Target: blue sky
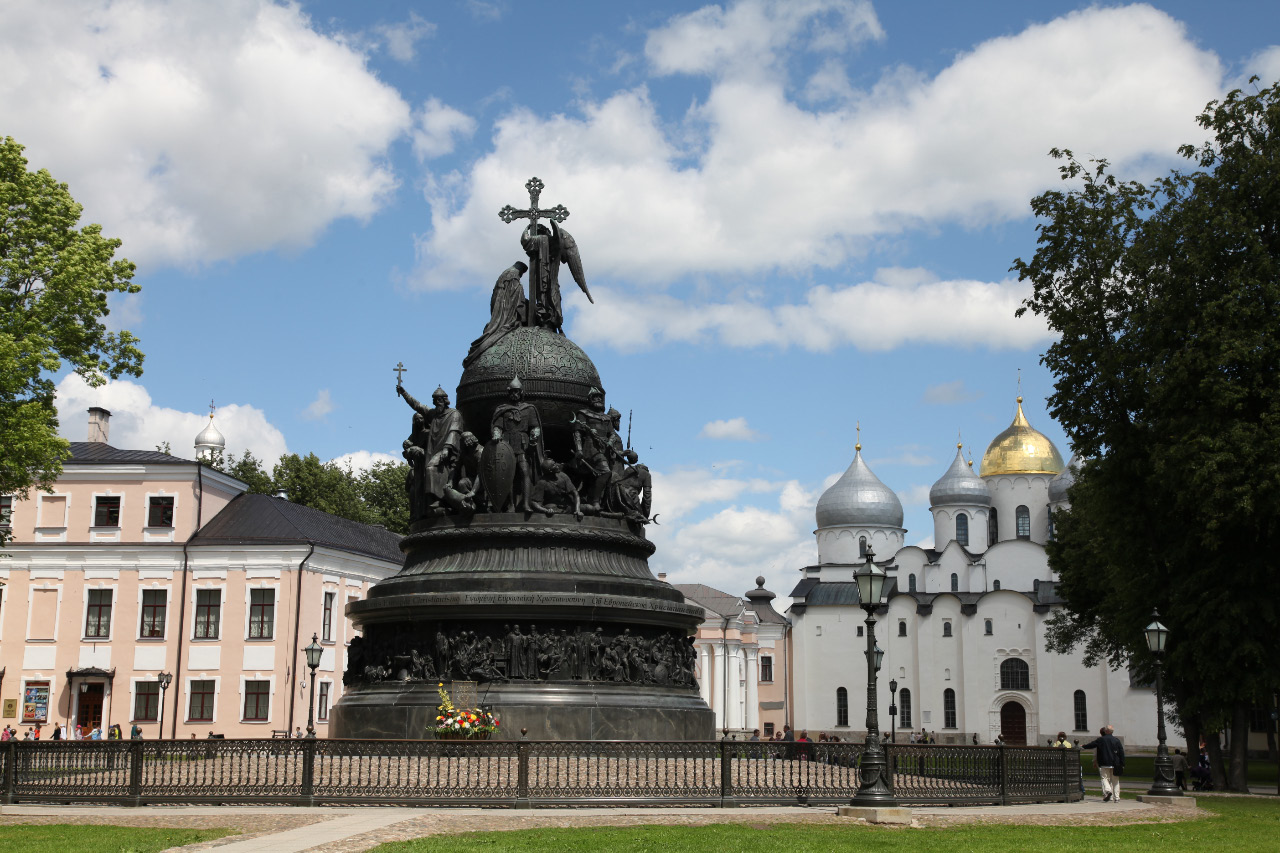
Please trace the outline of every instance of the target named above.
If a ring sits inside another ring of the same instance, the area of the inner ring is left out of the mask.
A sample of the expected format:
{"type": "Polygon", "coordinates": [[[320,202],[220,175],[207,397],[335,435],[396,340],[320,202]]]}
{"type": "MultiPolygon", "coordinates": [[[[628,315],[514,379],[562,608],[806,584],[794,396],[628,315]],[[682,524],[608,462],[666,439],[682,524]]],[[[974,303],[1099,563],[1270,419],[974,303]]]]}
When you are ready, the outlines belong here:
{"type": "Polygon", "coordinates": [[[596,304],[567,295],[567,332],[593,356],[614,407],[634,411],[635,443],[656,477],[655,571],[740,592],[760,573],[783,594],[814,555],[811,533],[816,496],[851,460],[858,420],[867,462],[904,499],[908,543],[932,539],[926,489],[950,465],[958,433],[976,458],[1012,417],[1020,368],[1028,418],[1069,454],[1064,437],[1044,412],[1052,380],[1038,360],[1050,337],[1036,318],[1012,316],[1027,290],[1007,273],[1013,259],[1035,251],[1028,199],[1058,182],[1050,146],[1111,159],[1124,174],[1144,179],[1173,166],[1176,146],[1204,138],[1193,116],[1252,73],[1280,79],[1280,6],[1269,3],[867,3],[854,0],[659,4],[462,2],[410,3],[13,3],[0,6],[0,132],[25,143],[31,165],[51,169],[137,265],[142,294],[113,303],[112,322],[141,336],[147,359],[142,379],[89,390],[73,376],[59,384],[64,435],[83,440],[88,404],[113,410],[112,444],[188,451],[213,398],[230,449],[274,459],[286,451],[366,462],[398,451],[410,414],[394,394],[394,364],[406,363],[406,385],[419,396],[458,383],[461,357],[484,324],[494,278],[520,255],[516,228],[497,219],[498,207],[527,202],[523,182],[534,174],[545,180],[544,202],[567,205],[596,304]]]}

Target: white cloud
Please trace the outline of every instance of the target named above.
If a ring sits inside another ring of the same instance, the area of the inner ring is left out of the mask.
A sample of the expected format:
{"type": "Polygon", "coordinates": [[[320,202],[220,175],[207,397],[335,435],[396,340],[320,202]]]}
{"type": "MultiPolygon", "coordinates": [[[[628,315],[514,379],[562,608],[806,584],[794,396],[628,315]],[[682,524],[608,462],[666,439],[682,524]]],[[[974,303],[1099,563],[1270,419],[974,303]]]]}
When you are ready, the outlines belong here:
{"type": "Polygon", "coordinates": [[[654,500],[653,512],[662,514],[661,523],[668,526],[685,517],[695,509],[707,503],[731,501],[746,493],[764,493],[781,489],[781,484],[758,478],[729,477],[728,473],[737,467],[736,463],[719,464],[716,469],[680,469],[670,472],[652,471],[654,500]]]}
{"type": "Polygon", "coordinates": [[[136,262],[195,264],[273,248],[307,246],[336,218],[366,219],[382,206],[398,182],[385,159],[390,143],[410,129],[410,109],[397,92],[370,73],[364,55],[341,38],[319,34],[298,5],[246,0],[213,4],[171,3],[137,0],[92,4],[49,4],[31,0],[0,3],[0,110],[7,132],[25,144],[32,167],[45,168],[70,185],[88,220],[102,223],[106,234],[124,239],[123,253],[136,262]]]}
{"type": "Polygon", "coordinates": [[[402,459],[383,452],[360,450],[345,454],[330,460],[331,464],[344,469],[349,467],[356,473],[368,470],[376,463],[400,463],[402,459]]]}
{"type": "Polygon", "coordinates": [[[477,20],[485,22],[498,22],[506,12],[506,3],[495,0],[466,0],[465,6],[469,13],[477,20]]]}
{"type": "Polygon", "coordinates": [[[331,398],[331,392],[327,389],[321,389],[314,400],[303,410],[302,417],[307,420],[322,420],[330,413],[334,410],[335,406],[331,398]]]}
{"type": "Polygon", "coordinates": [[[929,499],[930,486],[926,485],[916,484],[896,492],[904,507],[923,506],[929,506],[929,499]]]}
{"type": "Polygon", "coordinates": [[[726,346],[745,347],[766,346],[824,352],[846,345],[879,352],[910,344],[981,345],[994,349],[1030,347],[1052,338],[1042,318],[1030,315],[1015,319],[1014,313],[1030,289],[1012,280],[994,283],[973,281],[869,282],[835,288],[820,286],[810,289],[804,302],[769,306],[757,302],[689,303],[668,295],[601,295],[596,304],[581,310],[581,300],[566,300],[571,310],[570,333],[581,345],[599,344],[630,351],[673,342],[712,342],[726,346]]]}
{"type": "MultiPolygon", "coordinates": [[[[475,160],[465,175],[431,178],[425,187],[435,229],[420,239],[415,285],[427,288],[488,287],[494,273],[486,259],[513,252],[517,227],[496,224],[494,211],[508,203],[524,206],[522,184],[535,173],[545,181],[544,205],[566,204],[589,276],[660,290],[686,275],[709,276],[705,301],[693,305],[629,295],[623,287],[600,288],[591,326],[610,325],[630,347],[709,336],[731,343],[755,340],[820,350],[851,343],[875,350],[923,340],[1023,347],[1046,340],[1042,324],[1014,321],[1003,310],[1022,295],[1013,282],[884,282],[882,287],[814,288],[805,304],[776,308],[728,299],[714,288],[739,286],[743,275],[834,268],[885,237],[942,223],[976,227],[1029,216],[1028,198],[1058,180],[1047,150],[1056,145],[1108,157],[1122,171],[1148,171],[1175,157],[1176,145],[1203,136],[1193,120],[1206,101],[1221,93],[1222,68],[1216,56],[1195,46],[1177,20],[1146,5],[1086,9],[977,46],[932,78],[904,68],[890,70],[871,88],[842,93],[834,65],[808,91],[825,105],[811,108],[798,101],[778,63],[796,50],[826,51],[810,24],[860,4],[752,4],[708,8],[676,18],[652,35],[647,55],[655,72],[708,74],[707,96],[692,105],[682,123],[664,120],[645,85],[581,104],[573,114],[538,115],[517,107],[496,122],[491,153],[475,160]],[[750,32],[755,20],[780,21],[781,32],[750,32]]],[[[846,46],[856,32],[871,33],[867,23],[835,29],[846,46]]]]}
{"type": "MultiPolygon", "coordinates": [[[[109,444],[120,449],[149,450],[168,442],[174,455],[180,458],[194,459],[194,439],[208,424],[208,413],[192,413],[155,405],[144,385],[126,380],[111,381],[94,389],[76,374],[70,374],[58,383],[56,404],[62,436],[72,441],[86,441],[89,406],[101,406],[112,412],[109,427],[109,444]]],[[[282,455],[288,452],[286,441],[280,430],[270,423],[262,410],[249,405],[229,404],[218,407],[214,423],[226,440],[226,452],[238,456],[250,449],[269,471],[282,455]]]]}
{"type": "Polygon", "coordinates": [[[452,153],[459,138],[468,138],[474,134],[476,123],[474,119],[454,108],[444,104],[435,98],[431,98],[414,114],[415,125],[412,136],[414,154],[422,161],[452,153]]]}
{"type": "Polygon", "coordinates": [[[936,384],[928,387],[922,395],[922,402],[939,405],[964,403],[973,401],[982,397],[982,393],[968,388],[963,380],[954,380],[954,381],[936,384]]]}
{"type": "Polygon", "coordinates": [[[936,464],[936,460],[930,455],[918,452],[912,448],[903,448],[901,452],[895,456],[881,457],[869,460],[868,464],[872,466],[889,465],[905,465],[918,467],[936,464]]]}
{"type": "Polygon", "coordinates": [[[1280,81],[1280,45],[1272,45],[1250,56],[1244,63],[1244,72],[1232,82],[1233,87],[1242,89],[1246,94],[1253,94],[1257,89],[1266,87],[1280,81]],[[1255,84],[1249,83],[1249,78],[1256,75],[1260,78],[1255,84]]]}
{"type": "Polygon", "coordinates": [[[731,419],[711,421],[704,425],[698,437],[716,440],[729,440],[755,442],[760,440],[764,437],[757,431],[750,427],[745,417],[739,417],[731,419]]]}
{"type": "Polygon", "coordinates": [[[401,62],[409,62],[415,57],[417,42],[434,34],[437,28],[436,24],[427,21],[411,11],[408,20],[395,24],[386,24],[375,26],[374,31],[385,45],[387,53],[394,59],[401,62]]]}

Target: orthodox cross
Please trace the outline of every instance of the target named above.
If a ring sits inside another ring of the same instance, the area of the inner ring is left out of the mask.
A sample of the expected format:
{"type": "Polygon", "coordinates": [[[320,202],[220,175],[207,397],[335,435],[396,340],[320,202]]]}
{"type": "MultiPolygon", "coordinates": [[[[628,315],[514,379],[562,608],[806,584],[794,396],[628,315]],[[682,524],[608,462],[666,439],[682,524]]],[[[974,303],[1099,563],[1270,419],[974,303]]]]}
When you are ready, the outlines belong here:
{"type": "Polygon", "coordinates": [[[553,208],[547,209],[538,208],[541,191],[546,187],[541,180],[535,176],[528,180],[525,185],[530,197],[530,204],[528,209],[517,209],[509,205],[504,206],[497,214],[507,225],[517,219],[524,218],[529,219],[532,227],[536,231],[537,222],[538,218],[545,218],[558,223],[563,221],[569,217],[569,210],[562,205],[557,205],[553,208]]]}
{"type": "Polygon", "coordinates": [[[408,369],[404,367],[402,361],[399,361],[393,371],[397,373],[397,386],[402,386],[402,376],[403,372],[407,372],[408,369]]]}
{"type": "Polygon", "coordinates": [[[211,421],[214,417],[215,409],[214,400],[211,398],[210,407],[210,415],[211,421]]]}
{"type": "Polygon", "coordinates": [[[860,434],[860,420],[856,422],[857,440],[855,446],[855,451],[861,451],[860,434]]]}

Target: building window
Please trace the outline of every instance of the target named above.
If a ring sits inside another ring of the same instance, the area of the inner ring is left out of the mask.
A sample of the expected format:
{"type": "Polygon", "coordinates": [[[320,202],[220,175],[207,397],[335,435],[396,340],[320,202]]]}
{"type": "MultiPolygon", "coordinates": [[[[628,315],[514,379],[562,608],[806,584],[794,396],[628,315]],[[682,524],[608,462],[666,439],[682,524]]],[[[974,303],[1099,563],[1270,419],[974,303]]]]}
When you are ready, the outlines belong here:
{"type": "Polygon", "coordinates": [[[909,689],[904,688],[899,691],[899,724],[905,728],[911,728],[912,724],[912,716],[911,693],[909,689]]]}
{"type": "Polygon", "coordinates": [[[1028,506],[1021,505],[1016,508],[1016,534],[1018,539],[1030,539],[1030,519],[1028,506]]]}
{"type": "Polygon", "coordinates": [[[942,637],[947,638],[952,637],[952,623],[949,621],[943,621],[943,628],[942,637]]]}
{"type": "Polygon", "coordinates": [[[849,723],[848,694],[846,688],[838,687],[836,693],[836,725],[847,727],[849,723]]]}
{"type": "Polygon", "coordinates": [[[764,722],[764,735],[765,739],[771,739],[775,732],[775,726],[773,722],[764,722]]]}
{"type": "Polygon", "coordinates": [[[194,637],[198,639],[218,639],[220,634],[221,589],[199,589],[196,594],[195,632],[194,637]]]}
{"type": "Polygon", "coordinates": [[[193,722],[213,722],[214,710],[215,682],[211,680],[195,680],[190,682],[190,691],[188,721],[193,722]]]}
{"type": "Polygon", "coordinates": [[[759,681],[763,683],[769,683],[773,681],[773,663],[772,656],[762,655],[760,658],[760,670],[759,681]]]}
{"type": "Polygon", "coordinates": [[[142,594],[142,603],[140,633],[141,638],[163,638],[165,634],[165,629],[167,602],[167,591],[162,589],[144,590],[142,594]]]}
{"type": "Polygon", "coordinates": [[[327,642],[331,642],[333,638],[332,632],[334,605],[337,592],[325,592],[323,596],[322,626],[321,635],[321,640],[327,642]]]}
{"type": "Polygon", "coordinates": [[[252,589],[250,592],[249,639],[273,639],[274,611],[274,589],[252,589]]]}
{"type": "Polygon", "coordinates": [[[260,680],[262,681],[245,681],[245,695],[243,721],[267,721],[269,717],[270,693],[270,681],[260,680]]]}
{"type": "Polygon", "coordinates": [[[866,556],[868,544],[866,536],[859,536],[859,556],[863,558],[866,556]]]}
{"type": "Polygon", "coordinates": [[[1029,667],[1025,661],[1015,658],[1011,658],[1003,661],[1000,666],[1000,673],[1001,689],[1012,690],[1030,690],[1029,667]]]}
{"type": "Polygon", "coordinates": [[[967,547],[969,544],[969,519],[966,513],[960,512],[956,518],[956,540],[959,545],[967,547]]]}
{"type": "Polygon", "coordinates": [[[133,717],[134,721],[157,721],[160,693],[159,681],[143,681],[135,684],[135,701],[133,717]]]}
{"type": "Polygon", "coordinates": [[[121,498],[117,496],[97,496],[95,502],[94,527],[119,527],[121,498]]]}
{"type": "Polygon", "coordinates": [[[4,495],[0,497],[0,528],[10,528],[12,519],[13,496],[4,495]]]}
{"type": "Polygon", "coordinates": [[[331,682],[325,681],[318,684],[318,695],[317,718],[321,721],[328,721],[329,717],[330,696],[331,682]]]}
{"type": "Polygon", "coordinates": [[[986,619],[984,622],[984,633],[989,636],[993,634],[993,621],[990,619],[986,619]]]}
{"type": "Polygon", "coordinates": [[[88,639],[109,639],[110,631],[112,600],[112,590],[88,589],[88,604],[86,610],[86,619],[84,637],[88,639]]]}
{"type": "Polygon", "coordinates": [[[898,637],[907,637],[907,625],[905,620],[900,620],[898,624],[898,637]]]}
{"type": "Polygon", "coordinates": [[[957,728],[957,719],[955,691],[950,688],[944,689],[944,718],[943,727],[951,729],[957,728]]]}
{"type": "Polygon", "coordinates": [[[998,527],[998,513],[997,509],[992,507],[988,519],[988,546],[992,546],[997,543],[999,534],[998,527]]]}
{"type": "Polygon", "coordinates": [[[908,591],[913,593],[917,591],[917,587],[916,576],[912,572],[908,577],[908,591]]]}
{"type": "Polygon", "coordinates": [[[998,591],[1002,588],[999,580],[994,580],[992,587],[993,591],[998,591]]]}
{"type": "Polygon", "coordinates": [[[959,592],[959,581],[957,573],[952,573],[950,577],[950,584],[951,592],[959,592]]]}
{"type": "Polygon", "coordinates": [[[155,528],[173,528],[174,500],[172,496],[150,497],[148,508],[148,526],[155,528]]]}
{"type": "Polygon", "coordinates": [[[1083,732],[1088,730],[1087,705],[1086,695],[1084,691],[1077,689],[1074,693],[1074,730],[1083,732]]]}
{"type": "Polygon", "coordinates": [[[856,637],[864,637],[864,627],[860,625],[856,629],[856,637]]]}

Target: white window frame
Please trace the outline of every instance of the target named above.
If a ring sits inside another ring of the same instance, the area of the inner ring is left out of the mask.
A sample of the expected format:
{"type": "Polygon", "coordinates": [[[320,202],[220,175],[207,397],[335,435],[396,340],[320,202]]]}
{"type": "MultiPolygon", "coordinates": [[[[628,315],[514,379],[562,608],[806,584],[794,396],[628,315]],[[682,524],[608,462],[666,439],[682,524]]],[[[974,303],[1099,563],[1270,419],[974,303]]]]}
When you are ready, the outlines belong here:
{"type": "Polygon", "coordinates": [[[0,528],[11,529],[13,525],[13,514],[16,503],[15,496],[8,494],[0,494],[0,528]],[[9,507],[7,513],[3,507],[3,501],[7,499],[9,503],[9,507]]]}
{"type": "Polygon", "coordinates": [[[21,680],[18,700],[17,721],[10,724],[15,727],[34,725],[34,722],[22,722],[23,707],[27,685],[34,682],[48,683],[49,688],[49,699],[46,718],[40,725],[50,724],[57,721],[57,705],[60,688],[56,675],[43,676],[38,673],[24,675],[21,680]]]}
{"type": "Polygon", "coordinates": [[[324,605],[326,596],[333,595],[333,602],[328,629],[328,636],[320,635],[319,642],[328,645],[336,643],[338,634],[338,618],[341,614],[339,609],[341,605],[339,601],[341,589],[337,587],[329,588],[327,585],[321,589],[320,602],[321,615],[320,622],[321,631],[325,629],[324,620],[324,605]]]}
{"type": "Polygon", "coordinates": [[[333,687],[334,683],[334,679],[319,679],[318,684],[316,711],[316,718],[317,722],[329,723],[329,714],[335,701],[333,687]],[[323,691],[326,686],[328,689],[328,705],[326,706],[320,702],[323,691]],[[324,709],[324,713],[321,717],[321,709],[324,709]]]}
{"type": "Polygon", "coordinates": [[[239,678],[239,697],[237,711],[237,718],[242,725],[267,726],[272,724],[274,715],[277,692],[276,675],[255,673],[249,675],[241,674],[239,678]],[[246,685],[248,681],[269,681],[268,706],[267,704],[268,715],[266,720],[249,720],[244,718],[246,691],[246,685]]]}
{"type": "Polygon", "coordinates": [[[162,489],[155,492],[147,492],[145,497],[143,522],[142,526],[144,538],[151,541],[173,541],[177,528],[181,496],[176,492],[169,492],[162,489]],[[158,497],[173,498],[173,524],[169,527],[150,527],[150,513],[151,499],[158,497]]]}
{"type": "Polygon", "coordinates": [[[189,675],[185,676],[182,706],[183,710],[184,724],[205,723],[216,724],[221,695],[221,675],[189,675]],[[197,680],[214,682],[213,707],[212,719],[206,720],[192,720],[189,715],[190,711],[191,683],[197,680]]]}
{"type": "Polygon", "coordinates": [[[190,603],[192,617],[190,624],[190,635],[189,640],[194,643],[217,643],[222,641],[224,635],[223,628],[227,604],[226,584],[211,584],[193,585],[190,603]],[[196,637],[196,633],[198,598],[198,591],[219,590],[218,630],[215,638],[196,637]]]}
{"type": "Polygon", "coordinates": [[[101,492],[94,492],[92,496],[92,505],[89,526],[91,530],[120,530],[123,526],[126,508],[126,495],[112,490],[101,492]],[[96,510],[98,499],[104,497],[119,498],[119,512],[118,523],[114,526],[106,525],[100,526],[96,524],[96,510]]]}
{"type": "Polygon", "coordinates": [[[271,584],[257,584],[245,586],[244,607],[243,611],[244,621],[243,639],[247,642],[258,643],[272,643],[276,642],[279,617],[281,607],[280,586],[279,582],[271,584]],[[250,618],[252,597],[251,591],[269,589],[274,591],[271,638],[255,638],[250,636],[250,618]]]}
{"type": "Polygon", "coordinates": [[[169,628],[171,623],[170,616],[172,605],[172,584],[162,584],[154,583],[148,586],[139,585],[137,592],[136,625],[136,641],[147,643],[162,643],[167,641],[169,628]],[[161,637],[143,637],[142,632],[143,610],[143,592],[162,590],[165,594],[165,610],[164,631],[161,637]]]}
{"type": "MultiPolygon", "coordinates": [[[[25,640],[29,643],[57,643],[57,627],[60,623],[63,588],[62,584],[47,584],[37,585],[33,584],[28,589],[28,608],[25,640]],[[54,635],[53,639],[39,638],[33,638],[31,634],[32,620],[34,616],[34,594],[38,591],[47,591],[54,589],[57,593],[54,618],[54,635]]],[[[81,622],[81,631],[85,623],[81,622]]]]}
{"type": "Polygon", "coordinates": [[[83,588],[82,611],[79,628],[81,643],[99,643],[110,642],[116,635],[114,624],[119,614],[119,599],[117,584],[100,584],[90,585],[86,584],[83,588]],[[89,592],[103,590],[111,590],[111,610],[106,637],[88,637],[84,631],[87,627],[87,612],[89,604],[89,592]]]}
{"type": "MultiPolygon", "coordinates": [[[[140,722],[145,723],[157,723],[159,719],[159,712],[156,720],[141,720],[133,716],[136,709],[136,700],[138,693],[138,685],[142,683],[156,684],[159,678],[130,677],[129,703],[128,710],[130,723],[140,722]]],[[[158,711],[162,711],[162,707],[167,691],[157,691],[158,711]]]]}

